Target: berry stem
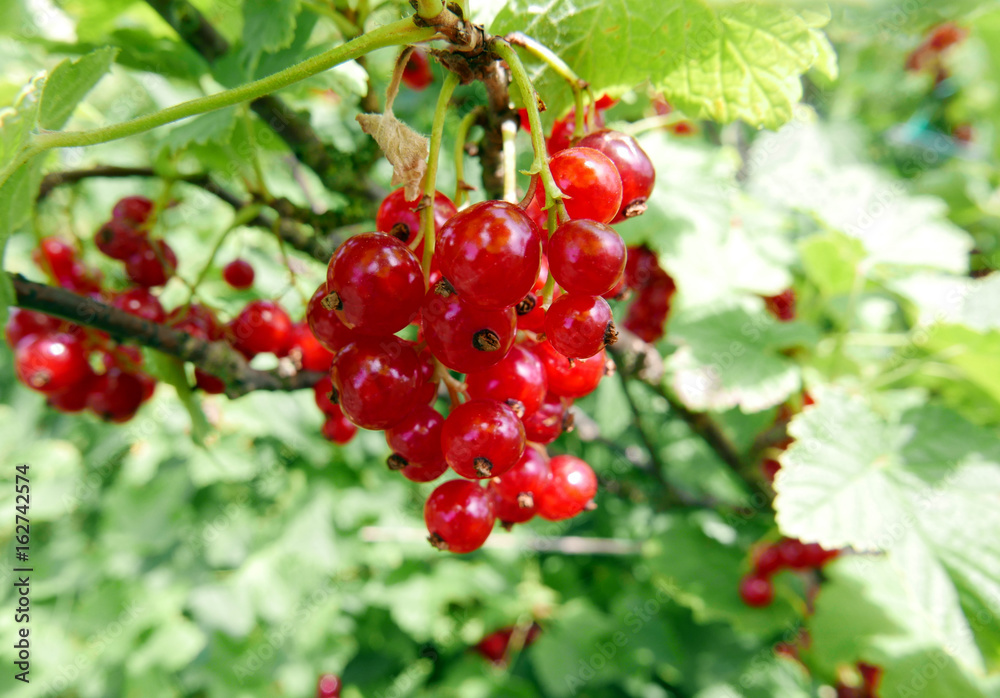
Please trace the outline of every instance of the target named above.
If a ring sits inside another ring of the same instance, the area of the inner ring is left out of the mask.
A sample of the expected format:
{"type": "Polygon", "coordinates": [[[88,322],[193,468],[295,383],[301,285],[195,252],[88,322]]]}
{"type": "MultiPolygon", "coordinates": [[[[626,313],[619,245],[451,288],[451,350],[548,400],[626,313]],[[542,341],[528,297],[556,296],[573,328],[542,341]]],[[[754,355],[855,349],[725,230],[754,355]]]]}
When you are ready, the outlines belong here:
{"type": "Polygon", "coordinates": [[[424,178],[424,207],[421,211],[420,233],[424,240],[423,272],[426,283],[429,278],[435,243],[434,201],[436,193],[436,177],[447,108],[455,88],[459,81],[458,75],[449,72],[442,86],[435,110],[429,148],[428,162],[424,178]]]}
{"type": "Polygon", "coordinates": [[[435,18],[444,10],[444,3],[440,0],[416,0],[415,5],[416,13],[418,17],[428,20],[435,18]]]}
{"type": "Polygon", "coordinates": [[[127,121],[91,130],[64,132],[44,131],[32,137],[28,145],[0,171],[0,187],[4,184],[14,172],[37,155],[55,148],[75,147],[99,144],[139,134],[184,118],[217,110],[256,99],[303,80],[347,61],[355,59],[379,48],[428,40],[437,32],[434,27],[417,27],[412,18],[406,18],[372,30],[359,37],[262,79],[228,90],[185,102],[127,121]]]}
{"type": "Polygon", "coordinates": [[[504,40],[494,37],[491,44],[492,51],[507,63],[510,68],[514,82],[520,91],[529,121],[534,157],[530,173],[540,175],[546,197],[548,207],[564,208],[561,200],[563,196],[550,171],[547,150],[539,112],[539,97],[532,84],[522,61],[511,45],[504,40]]]}
{"type": "Polygon", "coordinates": [[[505,120],[501,126],[501,131],[503,146],[503,197],[506,202],[517,203],[517,186],[516,153],[515,142],[517,126],[513,120],[505,120]]]}
{"type": "Polygon", "coordinates": [[[453,200],[456,207],[460,208],[470,187],[464,180],[465,147],[467,143],[470,130],[483,113],[483,106],[477,106],[462,118],[456,133],[455,154],[456,188],[453,200]]]}

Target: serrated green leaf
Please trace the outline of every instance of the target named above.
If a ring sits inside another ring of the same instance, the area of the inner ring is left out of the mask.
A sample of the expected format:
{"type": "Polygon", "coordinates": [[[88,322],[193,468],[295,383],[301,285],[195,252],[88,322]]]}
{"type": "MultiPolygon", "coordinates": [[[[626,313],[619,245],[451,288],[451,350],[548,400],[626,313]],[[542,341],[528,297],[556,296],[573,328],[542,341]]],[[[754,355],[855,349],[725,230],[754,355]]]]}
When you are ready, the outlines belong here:
{"type": "Polygon", "coordinates": [[[74,61],[67,59],[61,62],[51,71],[41,95],[41,102],[38,117],[38,124],[42,129],[59,130],[64,126],[79,103],[109,70],[118,52],[117,48],[105,47],[96,50],[74,61]]]}
{"type": "Polygon", "coordinates": [[[295,37],[296,17],[299,11],[300,0],[246,0],[243,11],[244,17],[243,42],[249,53],[272,52],[288,47],[295,37]]]}
{"type": "Polygon", "coordinates": [[[164,146],[169,152],[176,153],[194,145],[220,145],[227,144],[231,138],[237,121],[236,116],[237,107],[230,107],[198,116],[171,130],[164,139],[164,146]]]}
{"type": "Polygon", "coordinates": [[[792,420],[788,431],[796,440],[780,458],[782,466],[775,483],[777,520],[783,533],[833,549],[850,546],[858,550],[887,551],[901,574],[914,580],[915,590],[946,642],[969,667],[982,667],[983,654],[992,655],[999,649],[995,644],[977,650],[961,610],[980,608],[991,598],[1000,598],[1000,540],[990,531],[1000,530],[1000,443],[992,432],[972,425],[948,410],[926,406],[911,410],[893,421],[876,414],[864,401],[833,392],[821,392],[816,403],[792,420]]]}
{"type": "Polygon", "coordinates": [[[745,412],[757,412],[777,405],[802,388],[799,366],[781,350],[796,346],[808,346],[816,342],[815,329],[797,322],[781,323],[763,311],[754,315],[740,308],[717,309],[705,308],[680,309],[670,321],[670,336],[680,347],[668,363],[674,372],[672,383],[677,394],[686,405],[697,410],[739,408],[745,412]]]}
{"type": "MultiPolygon", "coordinates": [[[[554,49],[595,91],[617,95],[648,80],[674,105],[693,118],[707,118],[722,122],[742,119],[754,125],[776,128],[792,117],[792,107],[801,97],[800,76],[819,58],[819,47],[812,33],[820,15],[812,12],[809,24],[792,9],[741,3],[717,9],[699,0],[554,0],[543,5],[527,0],[513,0],[499,13],[491,29],[497,35],[520,30],[554,49]]],[[[532,63],[537,86],[554,116],[562,115],[571,103],[570,91],[551,70],[532,63]]]]}

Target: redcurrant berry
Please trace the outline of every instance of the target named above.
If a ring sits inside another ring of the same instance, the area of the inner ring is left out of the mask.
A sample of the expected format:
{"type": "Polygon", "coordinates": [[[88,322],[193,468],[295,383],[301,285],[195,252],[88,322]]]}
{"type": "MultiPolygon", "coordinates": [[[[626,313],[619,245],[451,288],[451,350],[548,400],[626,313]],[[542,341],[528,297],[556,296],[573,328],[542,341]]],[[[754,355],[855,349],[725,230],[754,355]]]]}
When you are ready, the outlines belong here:
{"type": "Polygon", "coordinates": [[[530,291],[537,278],[541,253],[541,234],[538,228],[519,206],[501,201],[486,201],[474,205],[456,214],[442,227],[435,251],[435,258],[442,273],[467,303],[483,308],[498,309],[515,305],[530,291]]]}
{"type": "Polygon", "coordinates": [[[83,343],[74,336],[64,333],[30,335],[18,343],[15,352],[15,368],[18,378],[29,387],[44,393],[57,393],[73,386],[91,373],[83,343]]]}
{"type": "Polygon", "coordinates": [[[27,336],[35,334],[52,334],[58,330],[60,322],[57,318],[37,312],[14,307],[10,309],[10,313],[6,327],[6,339],[12,349],[16,348],[19,342],[27,336]]]}
{"type": "Polygon", "coordinates": [[[111,422],[120,423],[128,421],[135,415],[143,400],[143,385],[136,375],[117,368],[111,368],[104,374],[99,376],[89,393],[87,407],[100,417],[111,422]]]}
{"type": "Polygon", "coordinates": [[[785,322],[793,320],[796,316],[795,301],[795,294],[793,289],[788,289],[776,295],[764,298],[766,306],[769,312],[780,321],[785,322]]]}
{"type": "Polygon", "coordinates": [[[498,476],[511,469],[522,456],[525,446],[525,431],[523,425],[511,408],[494,400],[473,400],[454,407],[444,424],[441,435],[442,452],[449,466],[460,476],[471,479],[498,476]]]}
{"type": "Polygon", "coordinates": [[[457,479],[444,482],[435,489],[425,503],[424,516],[429,533],[429,541],[439,549],[457,553],[467,553],[482,547],[492,530],[495,520],[491,499],[486,490],[477,483],[466,480],[457,479]]]}
{"type": "Polygon", "coordinates": [[[647,200],[652,192],[655,181],[655,170],[649,157],[632,136],[613,130],[602,130],[590,134],[581,139],[577,146],[592,148],[604,154],[612,161],[619,173],[622,181],[622,193],[621,206],[615,218],[615,222],[639,215],[645,211],[647,200]]]}
{"type": "Polygon", "coordinates": [[[345,415],[358,426],[368,429],[386,429],[402,420],[417,404],[421,370],[417,355],[410,344],[394,336],[380,337],[360,337],[343,348],[336,357],[331,372],[333,385],[338,394],[339,404],[345,415]]]}
{"type": "Polygon", "coordinates": [[[548,259],[552,273],[557,283],[568,293],[584,295],[601,295],[613,288],[621,280],[626,264],[626,247],[621,237],[609,226],[593,221],[581,219],[568,221],[557,228],[549,242],[548,259]]]}
{"type": "Polygon", "coordinates": [[[417,91],[421,91],[430,85],[433,80],[433,75],[427,54],[420,50],[414,50],[411,54],[403,70],[402,81],[411,89],[417,91]]]}
{"type": "Polygon", "coordinates": [[[133,315],[155,323],[163,323],[166,319],[166,313],[158,298],[146,288],[136,287],[118,294],[112,300],[113,306],[133,315]]]}
{"type": "MultiPolygon", "coordinates": [[[[391,192],[382,202],[376,214],[376,230],[393,235],[407,245],[414,241],[419,231],[421,215],[419,209],[421,198],[411,201],[406,200],[404,187],[391,192]]],[[[458,212],[454,204],[446,195],[436,191],[434,202],[434,219],[435,231],[439,231],[446,222],[458,212]]],[[[422,244],[416,251],[417,258],[422,259],[423,248],[422,244]]]]}
{"type": "Polygon", "coordinates": [[[114,207],[112,213],[112,219],[121,219],[136,224],[141,224],[147,221],[154,207],[153,202],[148,198],[141,196],[129,196],[121,199],[114,207]]]}
{"type": "Polygon", "coordinates": [[[571,430],[573,425],[573,416],[569,409],[571,400],[561,398],[552,394],[548,394],[538,411],[523,420],[527,440],[533,443],[544,444],[551,443],[563,433],[571,430]]]}
{"type": "Polygon", "coordinates": [[[565,356],[575,359],[591,357],[617,341],[617,333],[609,304],[599,296],[591,296],[567,294],[556,299],[546,312],[545,323],[545,334],[552,347],[565,356]]]}
{"type": "Polygon", "coordinates": [[[402,329],[417,317],[424,293],[424,281],[420,263],[411,251],[398,238],[378,232],[355,235],[343,243],[330,260],[327,273],[327,288],[329,294],[323,303],[333,308],[344,325],[357,332],[376,336],[392,334],[402,329]]]}
{"type": "Polygon", "coordinates": [[[198,368],[195,368],[195,384],[197,388],[209,394],[221,394],[225,392],[226,386],[225,382],[221,379],[198,368]]]}
{"type": "Polygon", "coordinates": [[[538,514],[547,520],[554,521],[570,518],[582,512],[592,501],[597,491],[597,478],[590,466],[583,460],[571,455],[560,455],[552,458],[549,462],[550,475],[541,491],[539,500],[536,505],[538,514]]]}
{"type": "Polygon", "coordinates": [[[387,460],[390,469],[401,470],[411,480],[406,471],[410,468],[410,474],[421,478],[436,472],[431,478],[414,480],[424,482],[434,479],[443,473],[447,468],[442,450],[441,433],[445,421],[439,412],[427,405],[419,405],[400,421],[385,431],[386,442],[393,452],[387,460]]]}
{"type": "Polygon", "coordinates": [[[102,226],[95,235],[95,244],[102,253],[113,259],[124,261],[128,260],[131,256],[139,252],[147,241],[145,234],[136,229],[130,221],[119,219],[113,219],[102,226]]]}
{"type": "Polygon", "coordinates": [[[512,469],[498,477],[493,478],[490,482],[488,488],[493,499],[494,511],[497,518],[505,524],[522,523],[531,519],[536,514],[536,501],[550,476],[548,464],[538,451],[529,446],[525,450],[521,458],[512,469]]]}
{"type": "Polygon", "coordinates": [[[343,445],[349,442],[357,432],[357,428],[343,413],[338,406],[334,405],[334,411],[327,415],[321,430],[322,436],[328,440],[339,445],[343,445]]]}
{"type": "Polygon", "coordinates": [[[227,335],[232,345],[246,356],[251,357],[259,353],[270,352],[283,357],[289,348],[292,337],[292,323],[286,312],[276,302],[265,300],[255,300],[248,303],[227,327],[227,335]]]}
{"type": "Polygon", "coordinates": [[[242,259],[237,258],[227,264],[223,270],[223,277],[227,284],[236,289],[247,289],[252,286],[255,276],[254,268],[250,263],[242,259]]]}
{"type": "Polygon", "coordinates": [[[318,681],[316,698],[340,698],[342,685],[339,676],[332,674],[322,674],[318,681]]]}
{"type": "Polygon", "coordinates": [[[177,258],[171,247],[162,239],[152,241],[144,241],[139,250],[127,259],[125,268],[126,274],[131,281],[141,286],[151,287],[165,284],[173,275],[177,266],[177,258]]]}
{"type": "Polygon", "coordinates": [[[436,290],[439,286],[430,290],[426,296],[421,312],[423,336],[435,357],[448,368],[463,373],[483,370],[499,362],[506,356],[514,342],[517,322],[515,310],[482,309],[466,304],[458,294],[446,293],[442,295],[436,290]]]}
{"type": "Polygon", "coordinates": [[[39,267],[50,272],[55,279],[60,280],[73,277],[73,266],[77,259],[76,250],[69,244],[55,237],[47,237],[42,240],[38,248],[32,252],[32,258],[39,267]]]}
{"type": "Polygon", "coordinates": [[[550,169],[558,187],[566,197],[563,201],[568,215],[573,219],[589,219],[604,223],[610,223],[619,211],[622,199],[622,185],[621,178],[612,161],[602,153],[591,148],[572,147],[559,152],[550,160],[550,169]]]}
{"type": "Polygon", "coordinates": [[[321,283],[308,302],[306,313],[306,319],[315,338],[329,351],[335,353],[344,346],[355,338],[357,334],[345,326],[337,316],[336,311],[325,306],[322,301],[327,296],[326,283],[321,283]]]}
{"type": "Polygon", "coordinates": [[[752,574],[745,577],[740,581],[739,590],[739,594],[744,603],[748,606],[755,608],[761,608],[770,605],[773,600],[774,595],[774,591],[772,583],[770,579],[765,577],[752,574]]]}
{"type": "Polygon", "coordinates": [[[330,370],[334,355],[321,344],[313,334],[306,321],[294,324],[291,333],[291,347],[288,354],[302,370],[322,372],[330,370]]]}
{"type": "Polygon", "coordinates": [[[542,362],[546,369],[549,393],[563,397],[576,398],[585,396],[593,392],[607,371],[607,359],[603,349],[591,357],[584,359],[570,359],[556,350],[549,341],[531,345],[531,349],[542,362]]]}
{"type": "Polygon", "coordinates": [[[515,344],[504,359],[498,363],[484,370],[470,373],[466,376],[466,383],[470,397],[474,399],[491,399],[507,404],[522,418],[533,414],[541,405],[547,391],[547,379],[544,367],[539,359],[528,349],[515,344]]]}

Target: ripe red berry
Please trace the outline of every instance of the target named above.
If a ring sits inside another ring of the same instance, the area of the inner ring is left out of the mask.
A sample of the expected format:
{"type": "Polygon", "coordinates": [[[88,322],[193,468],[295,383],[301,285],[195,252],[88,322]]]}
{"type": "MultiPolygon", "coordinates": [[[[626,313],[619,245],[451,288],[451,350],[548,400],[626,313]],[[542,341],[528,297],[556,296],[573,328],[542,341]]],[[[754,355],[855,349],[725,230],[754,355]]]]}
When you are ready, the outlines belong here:
{"type": "Polygon", "coordinates": [[[810,566],[807,562],[807,557],[806,546],[800,540],[787,538],[782,540],[775,546],[783,567],[796,570],[806,569],[810,566]]]}
{"type": "Polygon", "coordinates": [[[435,259],[443,275],[467,303],[483,308],[500,309],[515,305],[530,291],[538,275],[541,253],[541,232],[531,219],[516,205],[501,201],[486,201],[474,205],[453,216],[441,229],[435,252],[435,259]]]}
{"type": "Polygon", "coordinates": [[[341,410],[338,406],[331,398],[333,391],[332,379],[328,376],[325,376],[313,385],[315,403],[320,410],[327,415],[337,414],[341,410]]]}
{"type": "Polygon", "coordinates": [[[755,608],[767,607],[773,601],[774,591],[772,583],[769,578],[752,574],[745,577],[740,581],[739,590],[739,594],[744,603],[748,606],[755,608]]]}
{"type": "Polygon", "coordinates": [[[604,154],[612,161],[619,173],[622,183],[622,196],[620,209],[615,217],[615,222],[641,214],[645,211],[647,198],[651,195],[655,181],[655,170],[649,157],[632,136],[613,130],[603,130],[586,135],[577,146],[593,148],[604,154]]]}
{"type": "Polygon", "coordinates": [[[573,425],[573,416],[569,409],[572,403],[571,399],[565,399],[550,393],[546,397],[538,411],[522,420],[524,425],[527,440],[532,443],[547,444],[552,442],[565,432],[570,431],[573,425]]]}
{"type": "MultiPolygon", "coordinates": [[[[493,632],[482,639],[474,648],[480,655],[494,663],[498,664],[504,661],[510,642],[515,630],[512,625],[493,632]]],[[[522,647],[527,647],[532,644],[541,632],[541,627],[536,623],[532,623],[525,634],[522,647]]]]}
{"type": "Polygon", "coordinates": [[[102,419],[117,423],[126,422],[134,416],[143,401],[143,384],[135,374],[111,367],[105,374],[98,376],[88,395],[87,407],[102,419]]]}
{"type": "Polygon", "coordinates": [[[141,196],[129,196],[121,199],[114,207],[112,213],[112,219],[121,219],[136,224],[141,224],[147,221],[154,207],[153,202],[148,198],[141,196]]]}
{"type": "Polygon", "coordinates": [[[522,523],[531,519],[536,513],[536,501],[550,476],[548,464],[537,450],[529,446],[515,466],[501,476],[495,477],[490,481],[488,488],[493,499],[494,511],[497,518],[506,524],[522,523]]]}
{"type": "Polygon", "coordinates": [[[517,322],[515,310],[481,309],[467,304],[456,294],[441,295],[433,288],[427,293],[421,312],[423,336],[435,357],[448,368],[463,373],[483,370],[499,362],[506,356],[514,342],[517,322]]]}
{"type": "Polygon", "coordinates": [[[796,314],[795,303],[795,294],[793,289],[788,289],[776,295],[764,298],[767,309],[773,315],[780,321],[785,322],[795,319],[796,314]]]}
{"type": "Polygon", "coordinates": [[[607,359],[603,350],[586,359],[570,359],[556,350],[549,341],[531,345],[531,349],[542,362],[546,369],[549,393],[554,395],[571,398],[583,397],[594,391],[607,370],[607,359]]]}
{"type": "MultiPolygon", "coordinates": [[[[519,330],[525,330],[535,332],[542,332],[544,325],[545,310],[542,304],[542,292],[548,278],[549,268],[545,256],[542,256],[537,279],[531,290],[515,307],[517,315],[517,326],[519,330]]],[[[559,294],[558,287],[555,295],[559,294]]]]}
{"type": "MultiPolygon", "coordinates": [[[[410,201],[405,199],[405,188],[400,188],[393,191],[383,200],[376,214],[376,229],[381,232],[393,235],[407,245],[414,241],[419,231],[420,221],[420,198],[410,201]]],[[[448,220],[458,212],[452,200],[440,192],[436,192],[434,200],[434,217],[435,231],[439,231],[448,220]]],[[[417,258],[422,259],[423,248],[422,244],[416,251],[417,258]]]]}
{"type": "Polygon", "coordinates": [[[575,516],[584,510],[591,502],[597,491],[597,478],[590,466],[583,460],[571,455],[560,455],[552,458],[549,462],[550,475],[541,491],[541,495],[536,505],[538,515],[550,521],[562,520],[575,516]]]}
{"type": "Polygon", "coordinates": [[[53,409],[65,413],[77,413],[86,409],[91,391],[97,381],[98,376],[91,371],[82,379],[69,388],[57,393],[47,395],[47,402],[53,409]]]}
{"type": "Polygon", "coordinates": [[[221,379],[202,370],[203,369],[195,368],[195,384],[197,388],[209,394],[221,394],[225,392],[226,386],[225,382],[221,379]]]}
{"type": "Polygon", "coordinates": [[[769,482],[773,483],[777,474],[781,467],[780,462],[774,459],[769,458],[762,460],[761,467],[763,473],[769,482]]]}
{"type": "Polygon", "coordinates": [[[388,335],[399,331],[416,318],[424,295],[424,281],[420,263],[411,251],[398,238],[377,232],[355,235],[341,245],[330,260],[327,272],[327,289],[330,295],[323,302],[332,307],[345,326],[357,332],[370,335],[388,335]]]}
{"type": "Polygon", "coordinates": [[[332,383],[338,394],[340,407],[348,418],[360,427],[378,430],[388,428],[400,421],[416,406],[421,378],[420,362],[411,345],[394,336],[381,337],[360,337],[343,348],[335,359],[331,373],[332,383]]]}
{"type": "Polygon", "coordinates": [[[179,331],[183,331],[196,337],[213,341],[221,340],[225,335],[226,329],[211,309],[205,306],[195,303],[175,308],[168,314],[167,323],[179,331]]]}
{"type": "Polygon", "coordinates": [[[324,281],[316,290],[308,302],[306,313],[306,319],[310,329],[317,340],[329,351],[335,353],[358,335],[345,326],[337,316],[336,311],[325,306],[322,301],[328,295],[324,281]]]}
{"type": "Polygon", "coordinates": [[[113,259],[124,261],[139,251],[147,241],[145,234],[135,228],[130,221],[119,219],[113,219],[102,226],[95,235],[95,244],[102,253],[113,259]]]}
{"type": "Polygon", "coordinates": [[[131,281],[141,286],[151,287],[165,284],[174,273],[177,266],[177,258],[171,247],[164,240],[145,241],[136,252],[127,259],[125,268],[126,274],[131,281]]]}
{"type": "Polygon", "coordinates": [[[73,265],[77,260],[76,250],[68,243],[54,237],[47,237],[42,240],[39,246],[32,253],[32,258],[39,267],[50,272],[56,280],[73,277],[73,265]]]}
{"type": "Polygon", "coordinates": [[[400,470],[405,477],[416,482],[426,482],[435,479],[442,474],[447,468],[442,449],[441,433],[445,421],[439,412],[427,405],[419,405],[401,421],[386,430],[385,435],[387,444],[393,451],[387,461],[390,469],[400,470]]]}
{"type": "Polygon", "coordinates": [[[422,51],[418,50],[414,50],[411,54],[403,70],[402,80],[405,85],[416,91],[421,91],[430,85],[433,80],[433,75],[427,55],[422,51]]]}
{"type": "Polygon", "coordinates": [[[248,357],[261,353],[270,352],[283,357],[290,347],[292,336],[292,323],[288,315],[277,303],[267,300],[255,300],[248,303],[238,315],[227,325],[227,336],[234,347],[248,357]]]}
{"type": "Polygon", "coordinates": [[[302,370],[324,372],[330,369],[334,356],[331,352],[324,347],[313,334],[306,322],[300,322],[293,325],[291,333],[291,342],[288,354],[302,370]]]}
{"type": "Polygon", "coordinates": [[[549,241],[548,260],[551,271],[557,283],[569,294],[601,295],[613,288],[622,277],[626,263],[626,247],[621,237],[610,226],[593,221],[583,219],[569,221],[559,226],[549,241]]]}
{"type": "Polygon", "coordinates": [[[547,389],[547,379],[544,367],[535,354],[523,347],[515,344],[504,359],[485,370],[469,373],[466,378],[469,396],[474,399],[490,399],[505,403],[512,408],[519,417],[523,418],[536,412],[543,402],[547,389]]]}
{"type": "Polygon", "coordinates": [[[486,490],[477,483],[467,480],[455,479],[443,483],[434,490],[425,503],[424,516],[429,533],[429,541],[439,549],[457,553],[467,553],[482,547],[492,530],[495,519],[491,500],[486,490]]]}
{"type": "Polygon", "coordinates": [[[566,294],[555,300],[546,312],[545,323],[545,334],[552,347],[565,356],[575,359],[591,357],[617,341],[617,333],[609,304],[602,297],[566,294]]]}
{"type": "Polygon", "coordinates": [[[128,313],[155,323],[163,323],[166,319],[166,313],[158,298],[146,288],[138,287],[117,294],[112,300],[112,305],[128,313]]]}
{"type": "Polygon", "coordinates": [[[250,263],[242,259],[237,258],[227,264],[223,270],[223,278],[230,286],[236,289],[247,289],[251,287],[253,283],[255,275],[254,269],[250,263]]]}
{"type": "Polygon", "coordinates": [[[56,393],[71,387],[86,377],[91,371],[83,344],[79,339],[72,335],[64,333],[30,335],[18,343],[15,352],[15,368],[18,378],[27,386],[43,393],[56,393]]]}
{"type": "Polygon", "coordinates": [[[511,469],[522,456],[525,446],[525,431],[522,423],[511,408],[494,400],[473,400],[454,407],[445,422],[441,434],[441,443],[444,456],[449,466],[460,476],[472,479],[499,476],[511,469]]]}
{"type": "Polygon", "coordinates": [[[783,560],[779,552],[774,546],[766,545],[759,550],[755,557],[754,564],[754,570],[757,575],[763,577],[769,577],[781,569],[783,565],[783,560]]]}
{"type": "Polygon", "coordinates": [[[20,341],[29,335],[38,334],[51,334],[58,330],[60,322],[57,318],[33,311],[12,307],[10,311],[7,324],[5,329],[7,341],[11,348],[15,349],[20,341]]]}
{"type": "Polygon", "coordinates": [[[339,445],[343,445],[349,442],[357,432],[357,428],[343,413],[338,406],[334,405],[334,410],[326,416],[324,423],[321,428],[321,433],[323,437],[330,441],[339,445]]]}
{"type": "Polygon", "coordinates": [[[613,162],[604,154],[591,148],[572,147],[558,152],[550,162],[550,169],[558,187],[568,197],[563,200],[569,217],[573,219],[588,219],[607,224],[614,219],[620,208],[622,200],[622,185],[621,178],[613,162]]]}
{"type": "Polygon", "coordinates": [[[319,677],[317,688],[316,698],[340,698],[342,685],[339,676],[332,674],[324,674],[319,677]]]}

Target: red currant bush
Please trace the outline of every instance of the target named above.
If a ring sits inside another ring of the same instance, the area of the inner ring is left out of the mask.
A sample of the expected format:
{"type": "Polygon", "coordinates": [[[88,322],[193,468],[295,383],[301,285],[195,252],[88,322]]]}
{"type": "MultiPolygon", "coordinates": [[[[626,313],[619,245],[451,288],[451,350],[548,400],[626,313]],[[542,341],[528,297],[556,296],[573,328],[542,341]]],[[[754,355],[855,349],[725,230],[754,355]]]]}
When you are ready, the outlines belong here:
{"type": "Polygon", "coordinates": [[[525,446],[525,432],[523,424],[511,408],[494,400],[473,400],[454,408],[444,424],[441,434],[441,446],[446,462],[460,476],[472,479],[499,476],[511,469],[522,456],[525,446]]]}
{"type": "Polygon", "coordinates": [[[444,482],[435,489],[425,503],[424,516],[431,544],[439,549],[457,553],[468,553],[480,548],[491,533],[495,520],[491,499],[486,489],[475,482],[460,479],[444,482]]]}

